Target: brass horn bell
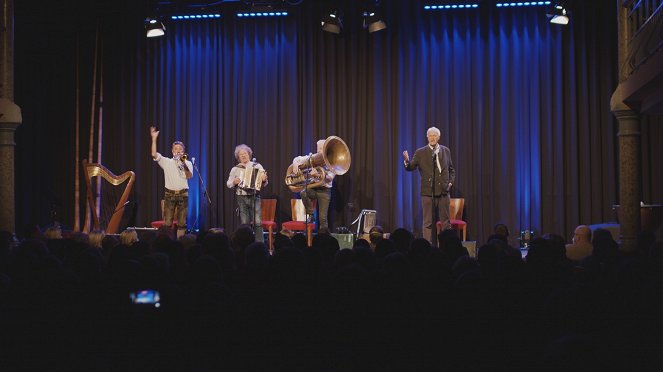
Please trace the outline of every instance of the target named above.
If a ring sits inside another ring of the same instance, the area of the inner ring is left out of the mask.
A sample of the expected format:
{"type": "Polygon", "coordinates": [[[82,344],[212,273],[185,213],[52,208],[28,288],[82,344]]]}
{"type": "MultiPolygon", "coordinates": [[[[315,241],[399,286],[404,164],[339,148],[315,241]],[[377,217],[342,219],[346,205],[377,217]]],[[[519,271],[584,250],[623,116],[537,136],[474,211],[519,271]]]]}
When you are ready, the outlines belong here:
{"type": "Polygon", "coordinates": [[[326,172],[330,171],[336,175],[343,175],[349,170],[351,163],[351,157],[349,149],[345,142],[340,137],[334,136],[330,136],[324,141],[322,152],[311,155],[304,163],[300,164],[297,170],[293,169],[291,164],[286,171],[285,182],[292,192],[300,192],[306,187],[311,188],[324,186],[325,182],[326,172]],[[311,176],[312,169],[316,169],[318,176],[311,176]]]}

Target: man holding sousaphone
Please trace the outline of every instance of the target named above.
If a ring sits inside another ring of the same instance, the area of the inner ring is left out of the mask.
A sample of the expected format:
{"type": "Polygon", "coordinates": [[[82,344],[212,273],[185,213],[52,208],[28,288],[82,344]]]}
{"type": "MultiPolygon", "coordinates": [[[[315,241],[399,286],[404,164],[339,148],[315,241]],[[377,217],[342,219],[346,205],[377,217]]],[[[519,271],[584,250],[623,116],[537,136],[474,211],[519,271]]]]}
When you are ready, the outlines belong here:
{"type": "Polygon", "coordinates": [[[293,192],[300,192],[301,198],[306,210],[307,222],[313,222],[313,207],[312,200],[317,200],[320,229],[329,230],[328,213],[331,197],[331,192],[334,176],[345,174],[349,169],[351,162],[350,152],[346,144],[340,137],[332,136],[317,141],[317,153],[295,157],[292,164],[286,172],[286,183],[293,192]]]}
{"type": "Polygon", "coordinates": [[[261,200],[259,192],[262,187],[268,184],[268,179],[267,174],[262,165],[256,162],[251,148],[244,144],[236,146],[234,153],[235,157],[238,162],[231,170],[227,182],[227,187],[231,189],[234,188],[237,202],[239,215],[241,224],[252,225],[255,235],[256,242],[264,242],[263,231],[261,217],[261,200]]]}

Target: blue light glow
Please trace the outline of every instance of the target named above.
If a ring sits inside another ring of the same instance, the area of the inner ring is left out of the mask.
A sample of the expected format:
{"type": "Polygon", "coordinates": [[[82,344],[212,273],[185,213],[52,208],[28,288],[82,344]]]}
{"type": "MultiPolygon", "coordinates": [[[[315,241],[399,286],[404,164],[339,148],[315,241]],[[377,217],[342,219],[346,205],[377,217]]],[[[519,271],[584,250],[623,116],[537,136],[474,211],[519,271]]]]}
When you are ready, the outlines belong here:
{"type": "Polygon", "coordinates": [[[285,11],[272,11],[268,12],[240,12],[236,13],[236,16],[240,18],[251,17],[280,17],[287,16],[289,12],[285,11]]]}
{"type": "Polygon", "coordinates": [[[514,7],[533,6],[542,6],[546,5],[546,6],[551,4],[551,1],[533,1],[531,2],[522,2],[496,3],[496,7],[514,7]]]}
{"type": "Polygon", "coordinates": [[[457,4],[435,5],[426,5],[424,6],[424,10],[433,10],[454,9],[471,9],[471,8],[475,9],[479,7],[479,5],[475,3],[471,3],[467,4],[463,3],[465,4],[457,4]]]}
{"type": "Polygon", "coordinates": [[[203,14],[183,15],[175,15],[171,16],[172,21],[173,20],[179,20],[200,19],[208,19],[221,18],[220,14],[214,13],[216,14],[203,14]]]}

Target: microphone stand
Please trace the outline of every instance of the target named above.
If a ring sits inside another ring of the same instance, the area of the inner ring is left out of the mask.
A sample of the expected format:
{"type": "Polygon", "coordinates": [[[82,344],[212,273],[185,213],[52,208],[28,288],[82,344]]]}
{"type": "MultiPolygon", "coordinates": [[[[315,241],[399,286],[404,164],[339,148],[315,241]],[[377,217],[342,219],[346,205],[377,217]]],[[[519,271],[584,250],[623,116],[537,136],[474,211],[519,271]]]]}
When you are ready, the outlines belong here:
{"type": "MultiPolygon", "coordinates": [[[[254,232],[254,235],[257,233],[256,232],[256,223],[255,219],[256,215],[256,207],[257,199],[259,191],[254,189],[253,188],[252,201],[251,222],[251,227],[254,232]]],[[[253,163],[252,171],[253,173],[253,168],[257,169],[258,164],[255,158],[252,158],[251,162],[253,163]]],[[[249,186],[253,186],[255,185],[251,185],[249,186]]],[[[255,236],[254,237],[254,241],[255,240],[255,236]]],[[[251,179],[253,178],[252,176],[251,179]]]]}
{"type": "MultiPolygon", "coordinates": [[[[198,168],[195,163],[195,158],[192,158],[192,163],[194,170],[198,175],[199,180],[201,185],[203,189],[204,195],[206,198],[210,207],[211,207],[212,203],[204,182],[198,168]]],[[[197,227],[199,219],[199,213],[197,213],[196,216],[196,220],[194,224],[194,228],[197,227]]]]}
{"type": "Polygon", "coordinates": [[[433,149],[432,162],[432,166],[431,189],[431,237],[432,247],[438,247],[436,227],[436,218],[435,213],[437,209],[435,203],[435,177],[436,163],[436,159],[437,153],[433,149]]]}

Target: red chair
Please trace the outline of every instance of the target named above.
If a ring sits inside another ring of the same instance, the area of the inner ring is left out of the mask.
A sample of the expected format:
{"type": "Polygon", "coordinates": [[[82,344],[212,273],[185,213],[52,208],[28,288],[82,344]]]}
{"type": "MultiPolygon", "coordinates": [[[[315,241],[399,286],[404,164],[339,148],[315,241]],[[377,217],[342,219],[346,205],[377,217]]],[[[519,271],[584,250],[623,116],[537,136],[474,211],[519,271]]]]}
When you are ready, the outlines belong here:
{"type": "MultiPolygon", "coordinates": [[[[463,211],[464,207],[464,198],[450,198],[450,210],[449,215],[451,228],[461,231],[462,235],[462,240],[466,242],[466,233],[467,223],[462,220],[463,211]]],[[[442,221],[437,221],[436,225],[438,234],[439,234],[442,229],[442,221]]]]}
{"type": "Polygon", "coordinates": [[[277,201],[276,199],[261,199],[261,214],[262,226],[268,230],[268,236],[269,248],[270,254],[273,250],[273,233],[275,229],[276,231],[277,224],[275,221],[275,216],[277,201]]]}
{"type": "MultiPolygon", "coordinates": [[[[164,206],[165,201],[162,198],[161,203],[162,220],[153,221],[151,222],[151,226],[158,229],[162,226],[163,226],[165,221],[164,206]]],[[[173,218],[173,228],[177,228],[177,220],[173,218]]],[[[176,207],[173,214],[174,218],[177,214],[177,207],[176,207]]]]}
{"type": "MultiPolygon", "coordinates": [[[[307,243],[309,247],[312,245],[312,234],[316,227],[316,222],[314,221],[307,224],[305,221],[306,217],[305,209],[303,203],[301,199],[291,199],[291,205],[292,221],[282,222],[282,228],[293,231],[306,231],[307,239],[307,243]]],[[[317,206],[317,200],[312,200],[313,204],[314,212],[317,206]]]]}

